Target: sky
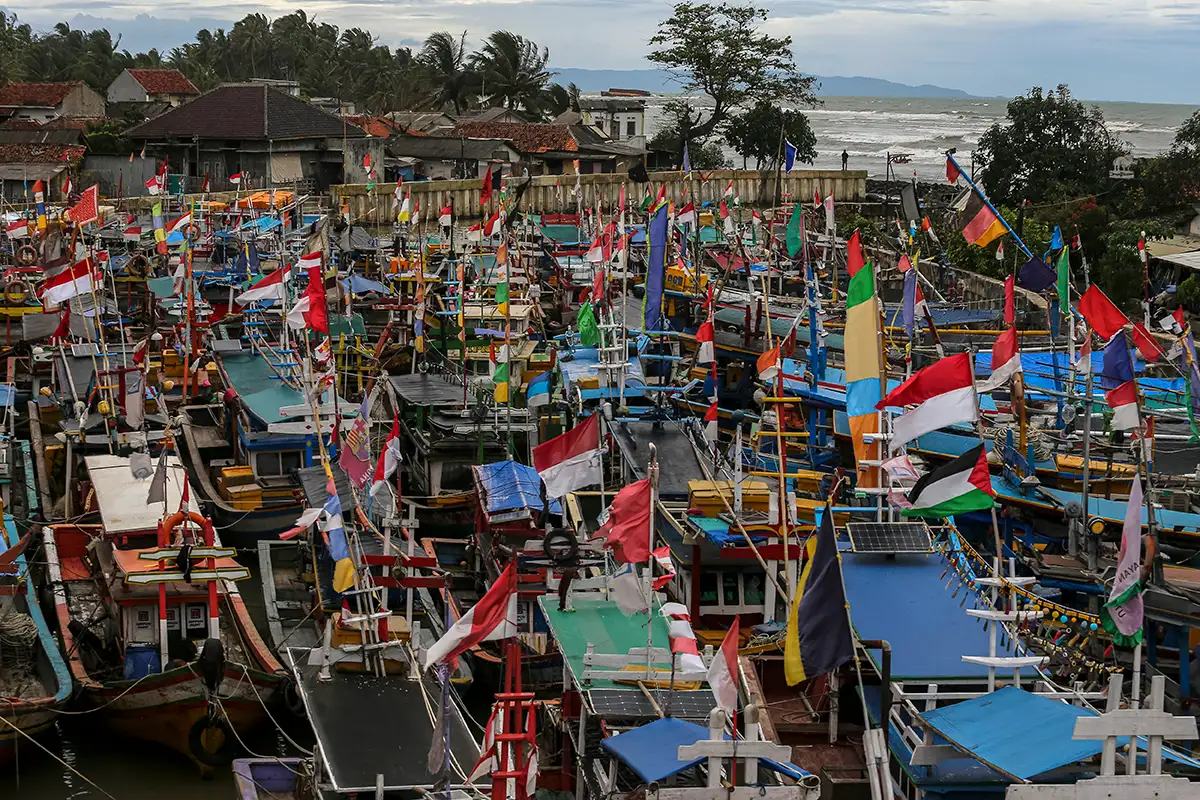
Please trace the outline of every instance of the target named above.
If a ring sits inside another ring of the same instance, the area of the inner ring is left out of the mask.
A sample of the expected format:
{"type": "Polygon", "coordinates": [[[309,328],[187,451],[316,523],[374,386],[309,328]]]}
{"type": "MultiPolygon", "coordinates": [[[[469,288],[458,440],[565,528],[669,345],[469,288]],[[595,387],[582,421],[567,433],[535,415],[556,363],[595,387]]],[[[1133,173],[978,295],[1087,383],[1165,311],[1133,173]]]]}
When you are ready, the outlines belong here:
{"type": "MultiPolygon", "coordinates": [[[[1066,84],[1082,99],[1200,104],[1200,0],[804,0],[768,1],[768,28],[774,35],[791,35],[798,67],[808,74],[878,77],[909,84],[931,83],[985,96],[1013,96],[1033,87],[1066,84]]],[[[602,69],[646,69],[647,39],[671,9],[668,0],[369,0],[322,0],[301,5],[309,15],[343,28],[357,26],[370,30],[382,44],[416,46],[433,30],[467,31],[469,40],[477,41],[494,29],[506,28],[549,47],[554,66],[602,69]]],[[[278,0],[210,0],[118,0],[102,5],[70,0],[9,0],[2,6],[40,30],[66,19],[76,28],[108,27],[130,50],[166,49],[190,39],[199,27],[229,27],[246,13],[261,12],[273,17],[288,13],[298,6],[278,0]]]]}

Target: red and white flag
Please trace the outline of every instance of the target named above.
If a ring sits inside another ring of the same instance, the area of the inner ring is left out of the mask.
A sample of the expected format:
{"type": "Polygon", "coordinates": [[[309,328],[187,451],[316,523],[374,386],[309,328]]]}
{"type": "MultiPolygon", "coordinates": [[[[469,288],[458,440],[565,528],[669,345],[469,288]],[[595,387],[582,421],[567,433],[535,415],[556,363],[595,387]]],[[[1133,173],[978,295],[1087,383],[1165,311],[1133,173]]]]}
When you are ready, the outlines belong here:
{"type": "Polygon", "coordinates": [[[285,265],[260,280],[249,289],[235,298],[235,303],[243,306],[253,302],[269,299],[282,299],[286,288],[284,284],[291,279],[292,265],[285,265]]]}
{"type": "Polygon", "coordinates": [[[90,258],[86,258],[43,282],[36,292],[45,306],[59,304],[78,295],[91,292],[95,286],[100,285],[102,278],[95,271],[90,258]]]}
{"type": "Polygon", "coordinates": [[[394,414],[393,424],[383,449],[380,453],[375,470],[370,494],[374,496],[386,486],[389,480],[396,472],[401,462],[401,451],[400,432],[398,417],[394,414]]]}
{"type": "Polygon", "coordinates": [[[1140,427],[1140,418],[1138,412],[1138,402],[1136,381],[1131,380],[1106,393],[1106,401],[1113,413],[1112,424],[1113,430],[1132,430],[1140,427]]]}
{"type": "Polygon", "coordinates": [[[599,434],[599,416],[593,413],[582,424],[533,448],[533,463],[545,485],[547,496],[557,498],[583,487],[599,483],[602,479],[599,434]]]}
{"type": "Polygon", "coordinates": [[[186,228],[192,224],[192,216],[190,211],[169,222],[167,226],[167,235],[177,232],[186,234],[186,228]]]}
{"type": "Polygon", "coordinates": [[[991,354],[992,374],[988,379],[976,387],[978,392],[988,392],[1005,385],[1013,376],[1022,371],[1022,366],[1017,331],[1016,327],[1010,327],[996,339],[991,354]]]}
{"type": "Polygon", "coordinates": [[[770,381],[775,379],[779,373],[781,365],[780,346],[776,346],[760,355],[757,360],[757,370],[760,381],[770,381]]]}
{"type": "Polygon", "coordinates": [[[1133,341],[1138,351],[1148,363],[1155,363],[1167,354],[1142,321],[1133,324],[1133,341]]]}
{"type": "Polygon", "coordinates": [[[239,172],[234,174],[229,177],[229,182],[236,186],[240,186],[243,179],[243,172],[239,172]]]}
{"type": "Polygon", "coordinates": [[[737,709],[739,695],[738,688],[738,647],[740,632],[740,618],[736,616],[708,669],[707,680],[716,700],[717,705],[731,712],[737,709]]]}
{"type": "Polygon", "coordinates": [[[652,551],[652,556],[660,569],[660,573],[654,577],[651,588],[655,591],[659,591],[669,584],[672,579],[677,575],[671,557],[669,545],[664,545],[652,551]]]}
{"type": "Polygon", "coordinates": [[[614,498],[608,511],[608,516],[595,535],[605,540],[605,546],[613,550],[614,559],[619,563],[632,564],[646,562],[650,554],[649,540],[651,504],[651,488],[648,479],[643,479],[623,487],[614,498]]]}
{"type": "Polygon", "coordinates": [[[1092,338],[1090,330],[1084,327],[1083,330],[1084,337],[1075,366],[1076,370],[1085,376],[1092,371],[1092,338]]]}
{"type": "Polygon", "coordinates": [[[209,174],[206,172],[203,178],[202,187],[202,193],[206,194],[210,192],[210,181],[209,174]]]}
{"type": "Polygon", "coordinates": [[[978,403],[969,353],[962,353],[941,360],[916,372],[880,401],[876,407],[881,410],[890,407],[918,406],[894,419],[890,449],[895,450],[922,435],[956,423],[973,422],[978,419],[978,403]]]}
{"type": "Polygon", "coordinates": [[[518,633],[516,622],[517,616],[518,584],[515,558],[509,564],[476,605],[466,612],[425,654],[424,667],[451,661],[472,647],[484,641],[493,641],[512,637],[518,633]]]}
{"type": "Polygon", "coordinates": [[[321,253],[309,253],[298,260],[297,268],[307,268],[309,280],[305,292],[288,313],[286,319],[287,324],[296,329],[308,328],[325,334],[329,333],[327,302],[321,265],[321,253]]]}
{"type": "Polygon", "coordinates": [[[734,183],[732,179],[731,179],[725,188],[722,196],[725,198],[731,198],[735,195],[734,183]]]}
{"type": "Polygon", "coordinates": [[[681,224],[690,224],[695,225],[697,221],[697,215],[694,203],[690,201],[680,209],[677,215],[677,221],[681,224]]]}
{"type": "Polygon", "coordinates": [[[710,405],[705,414],[704,420],[705,424],[705,436],[709,443],[713,443],[717,442],[719,433],[719,410],[717,401],[714,400],[710,405]]]}
{"type": "Polygon", "coordinates": [[[696,336],[697,348],[697,365],[703,365],[711,364],[715,359],[715,331],[713,322],[709,320],[701,324],[697,330],[696,336]]]}
{"type": "Polygon", "coordinates": [[[6,234],[10,240],[15,240],[29,237],[28,223],[26,219],[21,218],[9,223],[6,227],[6,234]]]}
{"type": "Polygon", "coordinates": [[[675,602],[669,602],[662,605],[660,612],[667,622],[670,647],[673,657],[677,656],[676,666],[680,675],[697,677],[706,675],[707,671],[700,657],[696,638],[690,622],[690,616],[685,605],[675,602]]]}
{"type": "Polygon", "coordinates": [[[139,240],[142,234],[142,226],[132,225],[123,229],[122,237],[125,242],[135,242],[139,240]]]}
{"type": "Polygon", "coordinates": [[[440,226],[444,227],[448,227],[452,224],[453,216],[453,209],[451,205],[447,205],[440,210],[438,220],[440,226]]]}

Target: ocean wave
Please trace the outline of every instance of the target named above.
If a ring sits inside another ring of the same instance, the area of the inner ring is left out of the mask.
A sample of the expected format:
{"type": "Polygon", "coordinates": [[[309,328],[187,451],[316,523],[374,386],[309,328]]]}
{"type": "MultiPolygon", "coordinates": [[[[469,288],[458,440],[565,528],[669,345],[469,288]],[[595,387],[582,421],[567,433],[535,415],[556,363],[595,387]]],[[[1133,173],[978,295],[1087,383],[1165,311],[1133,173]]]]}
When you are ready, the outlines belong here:
{"type": "Polygon", "coordinates": [[[937,120],[972,121],[976,122],[985,115],[979,115],[968,113],[928,112],[908,112],[861,110],[810,109],[803,112],[811,118],[824,119],[841,117],[857,119],[868,118],[882,120],[907,120],[923,122],[937,120]]]}

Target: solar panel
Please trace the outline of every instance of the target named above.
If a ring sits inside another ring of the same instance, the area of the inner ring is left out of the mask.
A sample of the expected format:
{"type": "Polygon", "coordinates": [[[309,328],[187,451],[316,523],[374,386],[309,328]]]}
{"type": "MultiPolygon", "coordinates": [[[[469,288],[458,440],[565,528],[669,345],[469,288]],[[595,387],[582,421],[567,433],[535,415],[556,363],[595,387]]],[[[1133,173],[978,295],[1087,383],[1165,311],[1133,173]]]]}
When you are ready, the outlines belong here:
{"type": "Polygon", "coordinates": [[[927,553],[932,551],[931,537],[928,527],[924,522],[858,522],[847,524],[852,552],[897,553],[927,553]]]}
{"type": "Polygon", "coordinates": [[[654,699],[654,704],[640,691],[635,689],[593,689],[588,692],[589,699],[598,716],[606,719],[621,720],[652,720],[660,717],[660,711],[673,717],[700,722],[706,721],[716,702],[713,693],[707,690],[683,690],[651,689],[650,693],[654,699]]]}

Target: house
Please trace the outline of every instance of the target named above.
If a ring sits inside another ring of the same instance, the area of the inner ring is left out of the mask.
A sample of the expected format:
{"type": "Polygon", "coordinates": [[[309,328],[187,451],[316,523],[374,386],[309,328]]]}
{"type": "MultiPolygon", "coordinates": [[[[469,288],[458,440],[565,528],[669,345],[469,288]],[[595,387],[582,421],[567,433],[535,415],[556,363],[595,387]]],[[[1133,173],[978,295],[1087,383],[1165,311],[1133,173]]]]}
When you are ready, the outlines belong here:
{"type": "Polygon", "coordinates": [[[580,113],[584,124],[594,126],[616,141],[624,141],[636,147],[645,147],[646,139],[646,127],[645,120],[646,102],[643,97],[611,96],[589,97],[580,97],[579,103],[580,113]]]}
{"type": "Polygon", "coordinates": [[[350,124],[361,129],[370,136],[386,138],[405,133],[404,128],[396,124],[385,116],[358,114],[346,114],[343,118],[350,124]]]}
{"type": "Polygon", "coordinates": [[[465,179],[480,177],[486,172],[488,164],[497,161],[515,165],[521,161],[522,155],[511,143],[503,139],[498,139],[400,135],[389,139],[386,148],[389,156],[398,159],[415,159],[414,171],[415,177],[433,180],[465,179]]]}
{"type": "Polygon", "coordinates": [[[213,191],[234,189],[228,177],[239,173],[244,177],[240,189],[293,185],[307,191],[323,190],[336,183],[366,181],[363,156],[371,153],[373,161],[383,159],[383,139],[369,139],[360,128],[262,82],[226,84],[130,129],[125,136],[160,160],[166,157],[170,171],[187,175],[189,187],[199,185],[208,174],[213,191]]]}
{"type": "Polygon", "coordinates": [[[33,202],[33,187],[36,181],[43,180],[47,188],[45,200],[49,202],[62,202],[66,168],[82,159],[85,148],[77,145],[54,143],[0,143],[0,196],[12,204],[23,206],[33,202]]]}
{"type": "Polygon", "coordinates": [[[580,173],[607,173],[624,172],[644,158],[645,150],[623,142],[612,141],[597,129],[584,125],[573,125],[561,123],[523,123],[460,121],[454,129],[454,135],[466,138],[506,140],[521,155],[520,166],[529,169],[531,175],[544,174],[569,174],[575,172],[577,162],[580,173]]]}
{"type": "Polygon", "coordinates": [[[107,88],[107,102],[112,103],[122,103],[135,102],[140,103],[163,102],[175,107],[200,94],[196,86],[178,70],[168,69],[124,69],[107,88]]]}
{"type": "Polygon", "coordinates": [[[411,133],[421,135],[443,135],[450,132],[455,124],[454,118],[441,112],[393,112],[387,115],[395,124],[402,127],[411,133]]]}
{"type": "Polygon", "coordinates": [[[105,116],[105,99],[81,81],[52,83],[10,83],[0,88],[0,118],[12,118],[43,123],[62,116],[70,116],[100,118],[105,116]]]}
{"type": "Polygon", "coordinates": [[[502,107],[495,107],[485,109],[474,114],[460,116],[458,122],[465,122],[488,123],[492,122],[501,123],[529,123],[528,119],[518,112],[502,107]]]}

